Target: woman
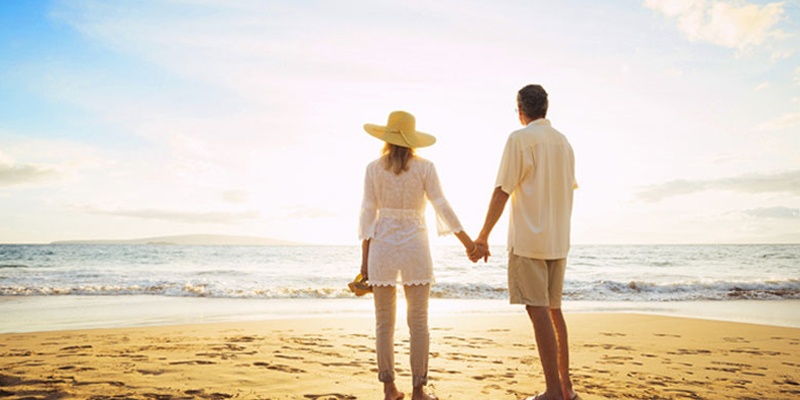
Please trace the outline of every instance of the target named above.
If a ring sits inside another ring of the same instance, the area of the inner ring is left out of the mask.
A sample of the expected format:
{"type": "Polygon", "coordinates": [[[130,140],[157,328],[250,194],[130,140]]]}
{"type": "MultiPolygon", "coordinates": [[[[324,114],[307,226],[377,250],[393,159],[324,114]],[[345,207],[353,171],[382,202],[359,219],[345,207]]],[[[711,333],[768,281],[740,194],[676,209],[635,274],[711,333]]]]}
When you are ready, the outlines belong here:
{"type": "Polygon", "coordinates": [[[379,380],[384,383],[385,400],[396,400],[404,397],[395,384],[393,337],[395,324],[396,300],[396,283],[402,283],[408,308],[407,312],[410,335],[410,358],[413,381],[412,400],[428,400],[437,398],[425,393],[429,347],[429,336],[427,318],[430,287],[433,282],[432,265],[424,213],[427,198],[432,204],[437,214],[437,228],[440,235],[455,233],[468,251],[474,250],[475,244],[463,230],[457,217],[443,195],[433,163],[414,155],[414,149],[434,145],[436,138],[415,130],[415,118],[407,112],[395,111],[390,114],[386,126],[365,124],[364,129],[371,135],[386,142],[382,156],[367,166],[358,237],[362,240],[362,255],[361,274],[366,278],[373,291],[376,316],[376,348],[379,380]]]}

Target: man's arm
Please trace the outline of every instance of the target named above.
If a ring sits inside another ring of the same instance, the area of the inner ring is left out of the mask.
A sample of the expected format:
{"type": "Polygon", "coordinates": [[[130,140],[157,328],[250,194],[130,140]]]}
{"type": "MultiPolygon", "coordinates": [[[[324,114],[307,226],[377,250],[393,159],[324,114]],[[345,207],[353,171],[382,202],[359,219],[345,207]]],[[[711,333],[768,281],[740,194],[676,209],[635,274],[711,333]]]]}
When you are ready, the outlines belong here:
{"type": "Polygon", "coordinates": [[[506,204],[509,198],[509,194],[505,193],[498,185],[495,189],[492,195],[488,209],[484,225],[480,233],[474,242],[484,253],[484,261],[488,261],[489,251],[488,238],[492,230],[503,213],[506,204]]]}

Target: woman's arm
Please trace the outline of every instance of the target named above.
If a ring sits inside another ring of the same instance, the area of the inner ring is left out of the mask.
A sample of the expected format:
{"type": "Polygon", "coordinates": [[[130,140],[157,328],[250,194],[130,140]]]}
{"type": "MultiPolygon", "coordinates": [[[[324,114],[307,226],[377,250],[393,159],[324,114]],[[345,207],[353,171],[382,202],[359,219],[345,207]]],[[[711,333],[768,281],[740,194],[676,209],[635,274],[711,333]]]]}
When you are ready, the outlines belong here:
{"type": "Polygon", "coordinates": [[[456,237],[460,240],[466,251],[468,255],[475,250],[476,245],[470,237],[464,230],[455,233],[456,237]]]}
{"type": "Polygon", "coordinates": [[[362,251],[361,274],[363,278],[368,279],[368,261],[369,249],[370,239],[362,240],[362,251]]]}

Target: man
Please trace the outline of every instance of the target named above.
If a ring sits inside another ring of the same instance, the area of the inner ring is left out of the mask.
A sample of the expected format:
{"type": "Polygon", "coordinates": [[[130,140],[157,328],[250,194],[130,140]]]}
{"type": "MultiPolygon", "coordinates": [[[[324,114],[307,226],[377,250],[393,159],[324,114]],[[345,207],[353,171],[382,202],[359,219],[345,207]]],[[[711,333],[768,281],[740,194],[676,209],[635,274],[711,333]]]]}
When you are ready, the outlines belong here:
{"type": "Polygon", "coordinates": [[[574,153],[565,136],[553,128],[546,116],[548,105],[547,92],[539,85],[528,85],[519,90],[517,98],[519,120],[525,127],[510,134],[501,161],[496,183],[483,228],[476,241],[477,249],[469,254],[472,261],[489,258],[488,236],[502,214],[509,197],[512,199],[508,238],[508,281],[511,304],[524,304],[533,325],[536,343],[544,372],[547,387],[545,393],[525,399],[546,400],[574,400],[579,398],[573,389],[569,371],[569,357],[567,331],[561,308],[561,298],[567,257],[570,244],[570,222],[574,190],[577,186],[574,175],[574,153]]]}

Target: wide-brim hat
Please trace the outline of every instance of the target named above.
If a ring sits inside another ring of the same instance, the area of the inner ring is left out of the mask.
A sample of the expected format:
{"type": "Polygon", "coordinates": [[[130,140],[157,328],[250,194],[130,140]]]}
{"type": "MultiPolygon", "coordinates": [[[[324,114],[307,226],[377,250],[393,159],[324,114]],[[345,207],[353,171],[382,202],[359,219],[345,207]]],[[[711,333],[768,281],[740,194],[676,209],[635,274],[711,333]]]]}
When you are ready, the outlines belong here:
{"type": "Polygon", "coordinates": [[[367,279],[365,278],[359,273],[354,279],[353,282],[348,283],[348,288],[357,296],[362,296],[368,293],[372,293],[372,287],[367,283],[367,279]]]}
{"type": "Polygon", "coordinates": [[[436,138],[432,135],[422,132],[416,130],[415,123],[415,117],[410,113],[403,111],[394,111],[390,113],[386,126],[371,124],[364,124],[365,131],[371,135],[388,143],[403,147],[416,148],[431,146],[436,142],[436,138]]]}

